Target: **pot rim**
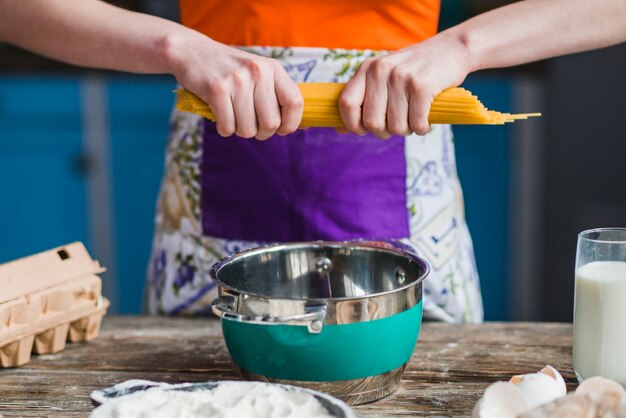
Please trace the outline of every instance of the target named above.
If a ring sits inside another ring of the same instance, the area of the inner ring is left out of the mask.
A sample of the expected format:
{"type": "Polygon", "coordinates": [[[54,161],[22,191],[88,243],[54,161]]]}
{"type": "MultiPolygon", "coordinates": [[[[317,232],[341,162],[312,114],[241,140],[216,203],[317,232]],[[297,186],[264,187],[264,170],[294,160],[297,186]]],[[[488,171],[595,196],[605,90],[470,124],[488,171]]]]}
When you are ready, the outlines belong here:
{"type": "Polygon", "coordinates": [[[430,274],[430,267],[426,260],[416,254],[412,248],[398,241],[369,240],[371,241],[310,241],[270,244],[242,251],[219,260],[209,269],[209,276],[221,287],[236,293],[263,299],[312,302],[328,302],[365,299],[400,292],[420,284],[430,274]],[[218,274],[221,269],[235,260],[270,251],[279,251],[283,249],[307,248],[321,248],[325,247],[338,248],[349,247],[371,251],[380,251],[408,258],[418,264],[422,271],[416,280],[395,289],[355,296],[351,296],[323,298],[298,298],[276,297],[245,291],[226,284],[218,278],[218,274]]]}

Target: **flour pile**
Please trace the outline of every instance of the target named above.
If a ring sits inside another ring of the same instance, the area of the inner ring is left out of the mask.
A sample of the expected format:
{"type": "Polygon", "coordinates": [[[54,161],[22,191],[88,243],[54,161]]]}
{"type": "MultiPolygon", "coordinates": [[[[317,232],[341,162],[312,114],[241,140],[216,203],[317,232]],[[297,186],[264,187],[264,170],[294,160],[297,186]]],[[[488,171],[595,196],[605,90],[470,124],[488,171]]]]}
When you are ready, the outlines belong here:
{"type": "Polygon", "coordinates": [[[227,382],[219,385],[217,389],[191,392],[178,391],[153,388],[108,401],[93,411],[89,418],[243,418],[333,418],[330,414],[312,394],[288,390],[281,387],[261,383],[227,382]]]}

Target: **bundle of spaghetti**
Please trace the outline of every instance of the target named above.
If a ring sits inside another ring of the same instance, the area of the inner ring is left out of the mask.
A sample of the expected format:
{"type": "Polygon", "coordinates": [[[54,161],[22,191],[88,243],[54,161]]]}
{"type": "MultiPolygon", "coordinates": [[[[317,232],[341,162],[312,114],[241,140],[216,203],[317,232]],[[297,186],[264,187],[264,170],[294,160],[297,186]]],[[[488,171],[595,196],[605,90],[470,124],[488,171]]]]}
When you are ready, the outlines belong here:
{"type": "MultiPolygon", "coordinates": [[[[464,88],[456,87],[443,90],[432,102],[428,119],[430,124],[476,124],[499,125],[534,116],[540,116],[540,113],[533,113],[517,114],[503,113],[487,109],[474,94],[464,88]]],[[[345,85],[344,83],[301,83],[298,85],[304,100],[304,108],[302,120],[300,127],[329,127],[340,128],[344,126],[340,113],[338,103],[339,97],[345,85]]],[[[206,103],[193,93],[183,89],[178,91],[177,109],[181,111],[194,113],[215,121],[215,117],[206,103]]]]}

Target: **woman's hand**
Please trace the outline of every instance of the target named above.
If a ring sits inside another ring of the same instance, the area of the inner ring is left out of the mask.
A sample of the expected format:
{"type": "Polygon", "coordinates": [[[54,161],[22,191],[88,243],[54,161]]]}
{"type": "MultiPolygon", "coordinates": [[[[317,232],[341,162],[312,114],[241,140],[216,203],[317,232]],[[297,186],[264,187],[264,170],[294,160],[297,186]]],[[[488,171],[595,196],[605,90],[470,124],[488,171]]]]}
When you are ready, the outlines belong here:
{"type": "Polygon", "coordinates": [[[275,134],[284,135],[294,132],[300,124],[303,111],[303,98],[296,84],[276,60],[255,55],[226,46],[194,32],[191,36],[170,39],[167,47],[171,70],[181,85],[194,93],[207,102],[216,119],[218,133],[225,137],[235,134],[241,137],[264,140],[275,134]]]}
{"type": "Polygon", "coordinates": [[[443,32],[438,35],[425,41],[391,53],[364,61],[342,92],[339,103],[342,118],[347,129],[351,132],[362,135],[368,131],[385,140],[392,135],[407,135],[413,132],[424,136],[429,130],[428,115],[432,101],[443,89],[459,85],[471,70],[466,57],[464,45],[453,37],[443,32]]]}

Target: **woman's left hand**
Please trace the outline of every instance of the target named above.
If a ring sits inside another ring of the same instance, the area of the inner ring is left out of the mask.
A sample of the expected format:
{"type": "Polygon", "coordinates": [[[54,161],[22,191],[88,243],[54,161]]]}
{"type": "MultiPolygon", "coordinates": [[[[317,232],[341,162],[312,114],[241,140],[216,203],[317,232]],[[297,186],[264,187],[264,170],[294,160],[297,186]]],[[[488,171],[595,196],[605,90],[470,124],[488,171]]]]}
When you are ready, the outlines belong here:
{"type": "Polygon", "coordinates": [[[362,135],[368,131],[381,138],[386,139],[393,135],[408,135],[413,132],[424,136],[429,130],[428,115],[432,101],[442,90],[458,85],[464,80],[470,69],[463,43],[454,37],[443,32],[438,35],[425,41],[391,53],[364,61],[344,89],[339,100],[341,116],[348,131],[362,135]]]}

